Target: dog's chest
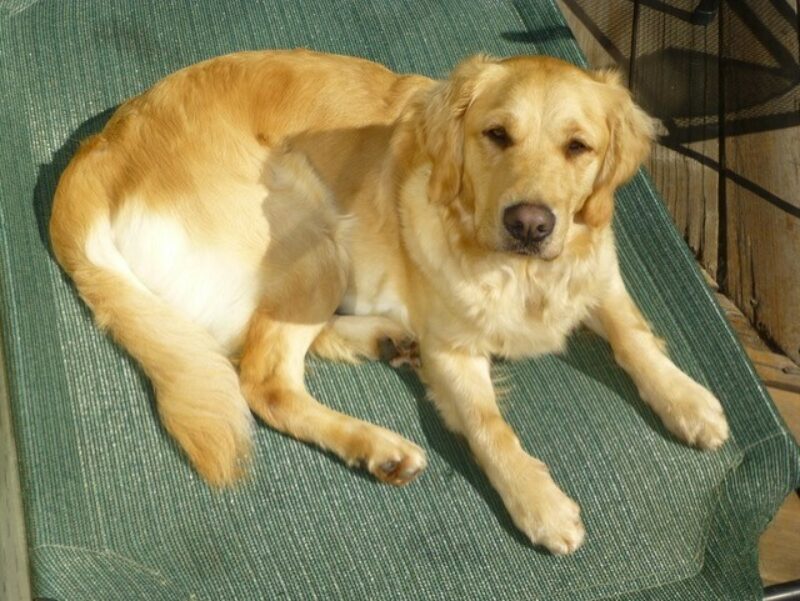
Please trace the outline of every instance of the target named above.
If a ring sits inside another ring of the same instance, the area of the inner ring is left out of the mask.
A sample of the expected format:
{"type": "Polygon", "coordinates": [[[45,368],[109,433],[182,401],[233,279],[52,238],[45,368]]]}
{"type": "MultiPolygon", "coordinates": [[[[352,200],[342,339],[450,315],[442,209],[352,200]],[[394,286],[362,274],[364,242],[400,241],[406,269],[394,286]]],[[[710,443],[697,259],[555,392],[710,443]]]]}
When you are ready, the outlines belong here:
{"type": "Polygon", "coordinates": [[[513,358],[562,351],[569,333],[584,320],[599,297],[600,281],[589,263],[562,267],[541,264],[528,269],[500,269],[486,274],[474,281],[467,281],[455,289],[451,310],[455,309],[460,319],[437,326],[445,331],[451,342],[475,352],[513,358]]]}

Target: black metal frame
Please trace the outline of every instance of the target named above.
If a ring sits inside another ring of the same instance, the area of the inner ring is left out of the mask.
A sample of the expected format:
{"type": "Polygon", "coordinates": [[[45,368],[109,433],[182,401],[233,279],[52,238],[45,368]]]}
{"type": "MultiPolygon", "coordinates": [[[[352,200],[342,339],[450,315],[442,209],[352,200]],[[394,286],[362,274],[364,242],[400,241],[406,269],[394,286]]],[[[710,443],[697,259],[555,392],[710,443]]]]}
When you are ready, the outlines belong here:
{"type": "Polygon", "coordinates": [[[719,0],[701,0],[692,15],[692,22],[699,25],[707,26],[713,21],[717,14],[719,7],[719,0]]]}
{"type": "Polygon", "coordinates": [[[788,582],[769,586],[764,589],[764,601],[800,601],[800,579],[788,582]]]}

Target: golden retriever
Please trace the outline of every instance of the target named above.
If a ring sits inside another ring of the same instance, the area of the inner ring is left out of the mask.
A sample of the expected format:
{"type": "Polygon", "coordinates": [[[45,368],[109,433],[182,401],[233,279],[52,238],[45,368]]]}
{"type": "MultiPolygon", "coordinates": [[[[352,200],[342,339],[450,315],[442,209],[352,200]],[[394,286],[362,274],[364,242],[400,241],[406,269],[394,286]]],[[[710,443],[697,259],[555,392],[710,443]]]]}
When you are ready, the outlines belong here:
{"type": "Polygon", "coordinates": [[[376,358],[384,338],[402,347],[418,342],[421,374],[447,426],[464,437],[519,528],[534,542],[557,554],[573,552],[585,538],[578,507],[553,481],[545,464],[527,453],[499,411],[490,375],[491,357],[524,357],[563,350],[568,333],[583,323],[606,338],[645,400],[677,438],[706,450],[721,446],[729,432],[719,400],[673,365],[629,296],[620,275],[611,225],[614,191],[634,174],[650,149],[655,127],[612,72],[588,72],[550,57],[467,58],[444,81],[394,73],[375,63],[355,58],[298,50],[236,53],[180,70],[120,107],[101,132],[84,143],[63,174],[56,193],[50,227],[53,250],[98,321],[142,365],[154,384],[160,418],[200,474],[212,485],[230,485],[241,473],[251,445],[252,411],[271,427],[335,453],[350,465],[360,464],[384,482],[400,485],[412,480],[426,465],[424,450],[397,434],[330,409],[313,398],[304,386],[304,358],[309,350],[331,359],[376,358]]]}

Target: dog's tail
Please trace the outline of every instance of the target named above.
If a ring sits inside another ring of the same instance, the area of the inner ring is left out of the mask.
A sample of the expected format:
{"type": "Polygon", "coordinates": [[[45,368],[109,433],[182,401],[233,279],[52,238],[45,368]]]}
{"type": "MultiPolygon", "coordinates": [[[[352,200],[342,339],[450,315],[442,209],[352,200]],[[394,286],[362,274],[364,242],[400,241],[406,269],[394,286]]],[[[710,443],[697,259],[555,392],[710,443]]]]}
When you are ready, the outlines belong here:
{"type": "Polygon", "coordinates": [[[110,151],[101,135],[87,140],[61,176],[55,195],[50,225],[50,235],[54,253],[62,267],[71,275],[81,296],[92,310],[98,325],[109,332],[142,366],[154,384],[158,410],[165,428],[178,442],[196,469],[209,483],[219,486],[230,484],[240,475],[250,449],[252,418],[241,392],[236,371],[210,335],[192,323],[146,288],[133,273],[114,244],[111,223],[112,198],[109,183],[114,177],[110,151]]]}

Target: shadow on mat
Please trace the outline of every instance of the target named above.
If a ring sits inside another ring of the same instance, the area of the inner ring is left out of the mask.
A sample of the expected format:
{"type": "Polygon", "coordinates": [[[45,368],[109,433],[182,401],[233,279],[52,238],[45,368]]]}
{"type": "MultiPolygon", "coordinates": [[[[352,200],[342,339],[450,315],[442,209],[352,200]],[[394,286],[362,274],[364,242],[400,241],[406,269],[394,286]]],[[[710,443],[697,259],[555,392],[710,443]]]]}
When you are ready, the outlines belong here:
{"type": "MultiPolygon", "coordinates": [[[[36,218],[41,243],[55,261],[50,243],[49,226],[55,192],[60,176],[84,140],[100,132],[116,110],[117,105],[105,110],[86,120],[71,134],[67,140],[54,154],[50,163],[40,165],[33,196],[33,211],[36,218]]],[[[141,389],[146,390],[152,415],[161,424],[156,405],[155,393],[149,379],[136,361],[118,345],[109,342],[109,347],[119,360],[127,362],[132,368],[141,384],[141,389]]],[[[89,307],[80,300],[79,306],[87,323],[95,323],[89,307]]],[[[176,441],[164,433],[175,453],[179,454],[184,462],[188,463],[176,441]]],[[[72,281],[64,271],[59,268],[58,273],[63,281],[78,296],[72,281]]]]}
{"type": "Polygon", "coordinates": [[[525,31],[507,31],[500,34],[501,38],[508,41],[517,43],[534,44],[534,45],[557,40],[572,40],[572,35],[571,30],[565,25],[560,26],[537,29],[533,31],[523,30],[525,31]]]}
{"type": "MultiPolygon", "coordinates": [[[[666,429],[661,420],[639,395],[635,385],[631,379],[615,361],[612,350],[606,341],[599,336],[587,330],[583,329],[572,334],[569,339],[567,351],[557,356],[558,360],[571,368],[584,374],[631,406],[637,413],[641,420],[643,433],[648,429],[656,433],[662,438],[676,444],[684,445],[679,441],[666,429]],[[591,354],[591,360],[581,360],[581,355],[585,356],[591,354]],[[578,350],[579,345],[584,348],[578,350]]],[[[603,434],[598,432],[598,436],[603,434]]]]}
{"type": "Polygon", "coordinates": [[[62,173],[82,142],[91,136],[100,132],[118,107],[114,106],[101,112],[83,122],[70,136],[60,149],[56,151],[51,162],[40,166],[33,197],[33,209],[36,217],[40,238],[44,247],[52,254],[48,230],[54,195],[58,181],[62,173]]]}
{"type": "Polygon", "coordinates": [[[453,470],[452,477],[459,475],[478,493],[497,518],[498,524],[510,534],[516,542],[529,547],[544,555],[550,555],[546,551],[532,545],[528,539],[514,524],[499,495],[495,490],[484,473],[471,456],[467,442],[461,437],[451,432],[446,428],[442,419],[432,402],[427,399],[424,387],[416,373],[409,369],[398,369],[397,373],[401,381],[415,399],[422,429],[428,443],[432,449],[444,459],[453,470]]]}

